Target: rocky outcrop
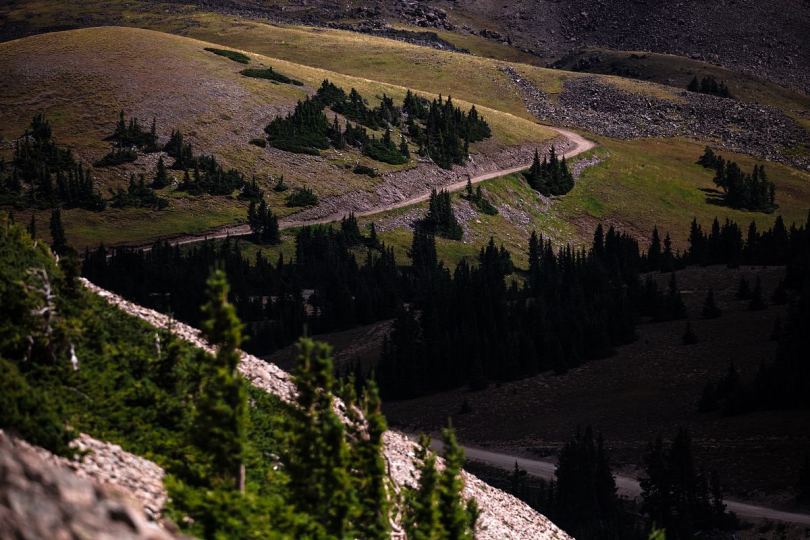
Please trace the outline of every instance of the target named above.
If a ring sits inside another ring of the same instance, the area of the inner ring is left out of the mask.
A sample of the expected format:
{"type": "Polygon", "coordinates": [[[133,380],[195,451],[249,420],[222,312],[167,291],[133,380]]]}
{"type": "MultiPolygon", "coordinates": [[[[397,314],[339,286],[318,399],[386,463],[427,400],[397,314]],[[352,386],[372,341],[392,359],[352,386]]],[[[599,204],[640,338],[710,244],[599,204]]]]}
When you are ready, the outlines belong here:
{"type": "MultiPolygon", "coordinates": [[[[465,496],[475,498],[481,511],[476,537],[482,540],[564,540],[570,537],[546,518],[518,499],[488,485],[473,475],[464,472],[465,496]]],[[[179,337],[202,349],[211,350],[198,330],[174,320],[163,314],[132,303],[83,279],[87,288],[124,312],[139,318],[156,327],[168,329],[179,337]]],[[[385,436],[385,456],[388,463],[390,476],[398,490],[405,486],[413,486],[418,479],[417,468],[414,462],[416,444],[407,437],[395,431],[388,431],[385,436]]],[[[288,374],[276,366],[243,352],[239,370],[252,384],[287,401],[294,397],[295,390],[288,374]]]]}
{"type": "Polygon", "coordinates": [[[504,66],[501,70],[509,76],[518,89],[528,110],[540,120],[551,124],[581,128],[598,134],[616,138],[663,137],[679,136],[708,141],[732,151],[751,154],[760,158],[784,163],[810,170],[810,159],[788,151],[804,141],[805,131],[776,108],[686,91],[678,92],[676,100],[666,100],[642,93],[631,93],[600,81],[598,77],[582,76],[566,80],[562,93],[555,99],[550,98],[510,66],[504,66]]]}
{"type": "Polygon", "coordinates": [[[35,448],[0,431],[0,540],[38,540],[91,538],[101,540],[167,540],[181,537],[173,530],[168,530],[150,519],[132,496],[132,492],[139,489],[137,476],[147,476],[139,480],[145,487],[150,485],[152,469],[147,461],[130,455],[125,466],[106,466],[98,456],[105,453],[102,448],[105,444],[84,436],[78,440],[81,449],[93,452],[92,464],[84,460],[79,466],[54,457],[46,451],[35,448]],[[98,481],[98,475],[89,471],[101,466],[135,476],[127,484],[128,490],[117,488],[112,483],[98,481]]]}

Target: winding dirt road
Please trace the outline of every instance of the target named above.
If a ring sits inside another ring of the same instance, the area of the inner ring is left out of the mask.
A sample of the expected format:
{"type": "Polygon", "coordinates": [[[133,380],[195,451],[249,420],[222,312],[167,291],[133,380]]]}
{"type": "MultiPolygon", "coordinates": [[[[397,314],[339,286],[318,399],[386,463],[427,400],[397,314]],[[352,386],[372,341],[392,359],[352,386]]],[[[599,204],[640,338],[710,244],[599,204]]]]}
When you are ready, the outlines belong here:
{"type": "MultiPolygon", "coordinates": [[[[247,224],[222,227],[203,233],[182,236],[166,240],[171,245],[184,245],[212,239],[222,239],[227,237],[244,236],[252,233],[247,224]]],[[[597,144],[572,131],[561,128],[546,126],[569,140],[572,145],[570,149],[564,153],[565,158],[570,158],[595,148],[597,144]]],[[[430,196],[430,190],[395,203],[377,206],[360,212],[355,212],[356,217],[365,217],[420,203],[428,200],[430,196]]],[[[346,212],[337,212],[317,219],[301,220],[296,220],[294,215],[279,219],[280,230],[335,222],[346,216],[346,212]]],[[[532,164],[531,162],[518,166],[494,171],[469,178],[470,182],[474,184],[515,173],[526,169],[532,164]]],[[[451,192],[461,191],[466,187],[467,181],[463,180],[442,187],[451,192]]],[[[149,250],[149,245],[142,245],[137,247],[145,250],[149,250]]]]}
{"type": "MultiPolygon", "coordinates": [[[[535,460],[479,448],[464,446],[465,457],[471,461],[491,466],[503,470],[512,471],[515,463],[529,475],[548,480],[553,479],[556,465],[551,462],[535,460]]],[[[761,506],[725,499],[727,510],[735,513],[740,517],[752,520],[759,520],[766,519],[774,521],[810,526],[810,515],[783,511],[761,506]]],[[[615,480],[619,496],[635,499],[641,495],[641,487],[638,480],[629,476],[615,475],[615,480]]],[[[431,446],[435,451],[441,451],[443,447],[442,442],[434,439],[431,446]]]]}

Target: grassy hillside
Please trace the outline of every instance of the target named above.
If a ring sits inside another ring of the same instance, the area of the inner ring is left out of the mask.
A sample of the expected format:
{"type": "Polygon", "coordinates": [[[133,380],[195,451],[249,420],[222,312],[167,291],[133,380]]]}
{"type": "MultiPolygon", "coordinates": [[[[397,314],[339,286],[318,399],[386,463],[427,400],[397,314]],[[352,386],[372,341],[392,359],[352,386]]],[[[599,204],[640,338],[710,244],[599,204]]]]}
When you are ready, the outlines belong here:
{"type": "MultiPolygon", "coordinates": [[[[238,74],[246,66],[203,50],[211,43],[143,29],[107,27],[46,34],[0,44],[0,67],[9,75],[0,82],[0,104],[5,112],[0,120],[0,133],[7,142],[21,135],[34,113],[43,111],[52,123],[57,141],[70,147],[88,164],[106,154],[110,145],[102,139],[112,131],[119,109],[147,121],[157,117],[158,133],[164,142],[173,128],[182,129],[199,153],[212,153],[226,165],[237,169],[249,177],[254,174],[266,188],[269,176],[283,174],[288,185],[311,187],[320,197],[373,188],[378,180],[354,174],[348,169],[358,161],[372,163],[355,151],[326,151],[318,158],[251,146],[248,140],[259,135],[271,118],[283,113],[326,78],[345,88],[355,87],[374,103],[383,92],[398,100],[405,95],[406,88],[349,76],[249,53],[251,67],[269,66],[304,83],[304,87],[274,83],[238,74]]],[[[244,217],[245,205],[234,200],[170,194],[173,203],[167,211],[108,210],[100,214],[69,210],[65,217],[70,239],[79,247],[99,242],[146,241],[163,235],[204,230],[244,217]]],[[[528,120],[478,106],[493,128],[493,138],[472,147],[472,151],[494,152],[507,145],[546,140],[554,133],[528,120]]],[[[157,156],[145,156],[132,165],[94,171],[105,195],[110,187],[121,187],[130,172],[143,172],[151,177],[157,156]]],[[[271,203],[281,215],[293,211],[283,206],[283,195],[268,192],[271,203]]],[[[384,172],[408,166],[372,165],[384,172]]],[[[4,154],[10,154],[11,146],[6,143],[4,154]]],[[[472,104],[457,102],[466,109],[472,104]]]]}
{"type": "MultiPolygon", "coordinates": [[[[707,227],[716,216],[722,221],[728,218],[746,226],[754,219],[761,229],[771,227],[776,215],[782,215],[787,222],[805,223],[810,207],[810,174],[778,164],[761,162],[744,155],[721,151],[724,157],[737,161],[744,170],[749,172],[755,164],[765,164],[768,177],[776,183],[778,209],[772,214],[737,210],[707,202],[705,189],[714,189],[713,172],[694,163],[704,150],[700,143],[678,139],[646,139],[626,142],[595,136],[601,147],[576,159],[599,158],[600,162],[584,169],[573,190],[566,195],[548,200],[530,189],[522,177],[516,174],[480,183],[487,197],[499,210],[499,215],[491,216],[475,211],[470,219],[461,219],[467,233],[462,241],[437,239],[437,250],[447,264],[453,265],[464,257],[474,257],[491,236],[510,250],[516,263],[525,266],[527,241],[533,229],[560,245],[569,242],[578,245],[590,243],[596,224],[612,225],[637,237],[642,243],[646,242],[655,225],[663,232],[670,232],[675,248],[685,249],[692,217],[707,227]]],[[[380,238],[394,247],[400,260],[406,261],[412,231],[402,224],[401,216],[420,216],[427,208],[423,203],[415,208],[400,209],[364,221],[375,221],[381,229],[380,238]]],[[[469,208],[457,193],[453,199],[464,208],[469,208]]]]}

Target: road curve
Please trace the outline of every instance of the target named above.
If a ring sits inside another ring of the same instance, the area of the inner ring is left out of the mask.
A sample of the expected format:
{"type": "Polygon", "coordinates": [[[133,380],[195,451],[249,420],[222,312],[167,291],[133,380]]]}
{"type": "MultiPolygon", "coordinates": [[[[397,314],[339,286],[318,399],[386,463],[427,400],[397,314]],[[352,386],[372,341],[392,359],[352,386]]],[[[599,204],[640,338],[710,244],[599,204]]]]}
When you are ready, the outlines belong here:
{"type": "MultiPolygon", "coordinates": [[[[463,449],[468,460],[498,468],[503,470],[512,471],[516,462],[521,470],[526,471],[529,475],[548,480],[553,479],[556,465],[551,462],[536,460],[478,448],[465,446],[463,449]]],[[[740,517],[755,520],[766,519],[774,521],[810,526],[810,515],[783,511],[761,506],[725,499],[726,508],[740,517]]],[[[629,476],[615,475],[618,495],[632,499],[640,496],[641,488],[638,480],[629,476]]],[[[441,451],[443,445],[440,441],[433,439],[431,446],[435,451],[441,451]]]]}
{"type": "MultiPolygon", "coordinates": [[[[205,233],[184,236],[165,240],[171,245],[184,245],[212,239],[222,239],[227,237],[244,236],[251,233],[248,225],[244,224],[218,228],[205,233]]],[[[597,144],[572,131],[561,128],[545,126],[566,138],[572,143],[572,147],[563,154],[567,158],[571,158],[594,148],[597,144]]],[[[356,217],[365,217],[420,203],[428,200],[430,196],[430,190],[395,203],[377,206],[363,211],[355,212],[356,217]]],[[[307,220],[296,220],[294,215],[279,219],[279,229],[285,229],[336,222],[346,216],[347,212],[338,212],[320,218],[307,220]]],[[[471,183],[475,184],[488,180],[511,174],[527,169],[532,164],[531,162],[518,166],[494,171],[469,178],[471,183]]],[[[464,180],[442,187],[451,192],[463,191],[468,182],[464,180]]],[[[139,247],[148,251],[148,244],[139,247]]]]}

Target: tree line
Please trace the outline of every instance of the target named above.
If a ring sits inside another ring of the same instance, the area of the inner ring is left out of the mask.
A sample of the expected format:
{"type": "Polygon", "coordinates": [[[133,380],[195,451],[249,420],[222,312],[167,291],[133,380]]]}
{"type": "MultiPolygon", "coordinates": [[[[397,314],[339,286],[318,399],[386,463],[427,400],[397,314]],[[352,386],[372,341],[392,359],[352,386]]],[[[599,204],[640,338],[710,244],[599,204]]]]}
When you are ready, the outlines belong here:
{"type": "Polygon", "coordinates": [[[146,452],[168,472],[166,484],[170,497],[165,512],[189,533],[201,538],[388,538],[396,515],[411,538],[472,539],[478,510],[462,497],[463,481],[460,475],[463,455],[450,430],[445,432],[445,467],[440,471],[425,441],[417,455],[420,474],[416,487],[403,489],[401,500],[392,491],[383,452],[383,435],[386,429],[378,392],[370,381],[358,395],[354,385],[335,380],[329,347],[308,339],[300,339],[298,361],[292,377],[297,396],[290,405],[248,384],[238,370],[243,327],[231,302],[226,274],[216,269],[205,280],[200,328],[215,352],[209,353],[194,348],[170,334],[122,314],[82,288],[69,258],[56,259],[44,243],[37,242],[21,227],[5,219],[0,224],[0,275],[9,286],[0,290],[0,369],[0,428],[62,455],[73,455],[76,450],[68,445],[80,430],[115,442],[142,456],[146,452]],[[339,417],[336,397],[342,397],[339,417]]]}
{"type": "Polygon", "coordinates": [[[640,501],[636,503],[619,496],[605,441],[589,427],[578,429],[560,451],[554,479],[549,482],[532,482],[516,463],[506,485],[511,492],[542,512],[574,537],[584,540],[646,540],[654,530],[664,531],[668,539],[689,539],[698,534],[711,536],[735,530],[737,524],[735,516],[727,511],[723,499],[723,489],[717,474],[700,467],[693,457],[691,435],[684,429],[678,429],[668,445],[660,435],[649,443],[644,454],[640,501]]]}
{"type": "MultiPolygon", "coordinates": [[[[760,232],[752,225],[745,240],[737,224],[714,222],[707,233],[694,221],[686,252],[675,252],[668,234],[662,241],[656,228],[648,249],[642,252],[636,239],[612,229],[597,227],[590,249],[554,248],[549,240],[533,234],[527,245],[529,268],[515,270],[509,252],[492,241],[480,251],[477,261],[461,261],[452,272],[439,262],[434,238],[449,224],[446,200],[437,192],[426,225],[417,225],[412,236],[409,267],[397,267],[392,250],[378,241],[375,230],[361,231],[352,215],[338,226],[303,227],[296,235],[296,256],[291,260],[268,261],[260,252],[253,261],[242,256],[238,241],[206,242],[185,249],[158,242],[150,251],[102,248],[85,254],[83,272],[90,280],[147,306],[171,311],[179,318],[196,325],[199,321],[198,304],[208,267],[221,263],[231,277],[232,300],[246,323],[250,350],[265,354],[294,341],[306,327],[313,333],[336,331],[391,318],[395,320],[375,375],[385,397],[407,397],[468,384],[478,387],[492,381],[516,379],[550,369],[560,373],[591,359],[610,355],[617,346],[634,340],[637,321],[684,319],[686,312],[674,274],[663,289],[645,272],[670,272],[691,264],[788,264],[787,288],[797,288],[807,268],[806,226],[786,228],[780,217],[772,229],[760,232]]],[[[274,218],[257,206],[251,222],[256,236],[270,243],[276,242],[274,218]]]]}

